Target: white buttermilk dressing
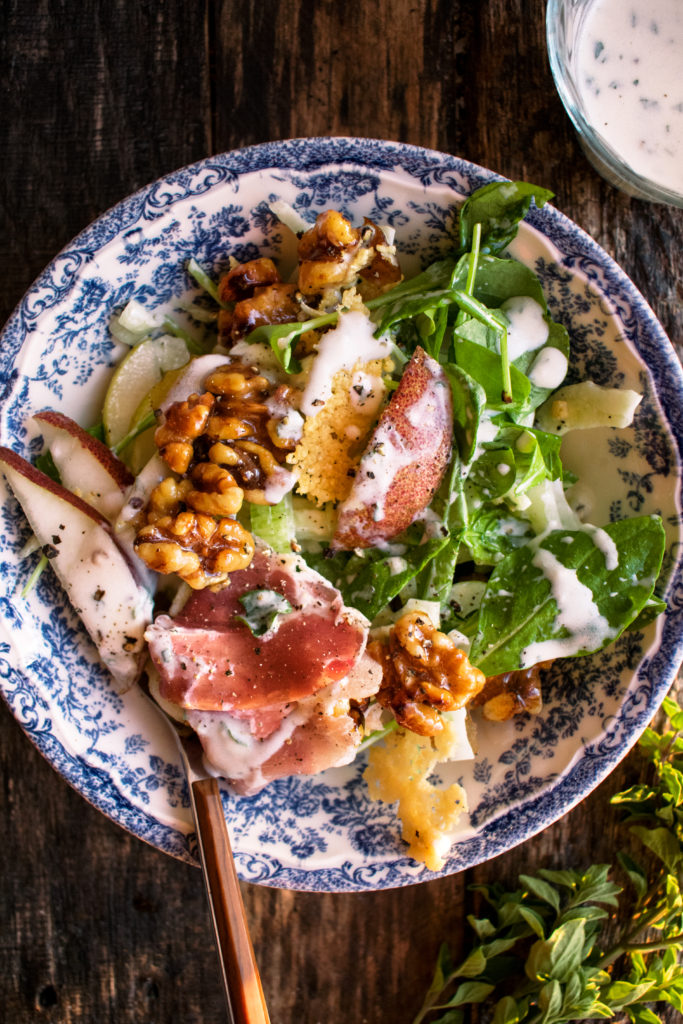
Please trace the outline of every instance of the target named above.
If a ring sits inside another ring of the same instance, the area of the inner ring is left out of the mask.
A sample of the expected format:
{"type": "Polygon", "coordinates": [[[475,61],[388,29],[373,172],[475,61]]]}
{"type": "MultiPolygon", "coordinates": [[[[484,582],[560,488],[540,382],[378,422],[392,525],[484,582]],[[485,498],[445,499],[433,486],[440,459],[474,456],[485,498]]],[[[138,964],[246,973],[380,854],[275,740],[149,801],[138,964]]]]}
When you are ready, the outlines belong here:
{"type": "Polygon", "coordinates": [[[384,359],[391,355],[392,344],[389,338],[383,337],[378,339],[374,337],[374,326],[366,315],[358,310],[340,314],[337,326],[323,335],[316,355],[313,361],[306,386],[301,399],[301,410],[307,416],[315,416],[331,396],[333,378],[339,370],[351,370],[360,362],[364,364],[375,359],[384,359]]]}
{"type": "Polygon", "coordinates": [[[373,417],[378,414],[383,403],[386,392],[386,388],[381,377],[377,375],[368,373],[362,370],[358,370],[353,374],[350,395],[351,405],[369,417],[373,417]]]}
{"type": "Polygon", "coordinates": [[[303,427],[304,419],[297,410],[291,409],[275,424],[275,432],[281,440],[300,441],[303,431],[303,427]]]}
{"type": "Polygon", "coordinates": [[[297,707],[284,718],[280,726],[268,738],[256,739],[251,733],[248,722],[223,712],[186,711],[187,724],[200,736],[206,759],[217,774],[233,781],[248,779],[257,785],[265,783],[259,771],[263,764],[289,740],[297,727],[304,725],[311,715],[312,707],[297,707]]]}
{"type": "Polygon", "coordinates": [[[566,375],[568,367],[568,361],[566,355],[560,350],[551,346],[542,349],[534,361],[528,373],[528,377],[534,385],[540,388],[553,389],[559,387],[566,375]]]}
{"type": "Polygon", "coordinates": [[[413,446],[406,446],[396,430],[383,431],[382,440],[374,444],[372,450],[364,455],[350,495],[344,502],[344,512],[372,508],[372,520],[379,523],[384,517],[384,502],[392,483],[400,471],[414,463],[416,454],[413,446]]]}
{"type": "Polygon", "coordinates": [[[587,10],[576,48],[576,79],[586,118],[595,130],[633,172],[677,193],[683,193],[683,5],[680,0],[596,0],[587,10]]]}
{"type": "MultiPolygon", "coordinates": [[[[430,388],[426,388],[417,401],[409,405],[405,410],[405,418],[413,427],[418,428],[422,426],[426,423],[433,423],[437,422],[437,418],[435,414],[439,407],[433,390],[432,389],[443,385],[438,381],[434,380],[430,388]]],[[[429,362],[425,363],[434,373],[434,369],[429,366],[429,362]]]]}
{"type": "Polygon", "coordinates": [[[503,301],[501,308],[510,323],[507,330],[508,352],[510,361],[514,361],[526,353],[534,351],[542,347],[548,339],[549,329],[548,325],[544,319],[544,311],[540,304],[530,296],[516,296],[503,301]]]}
{"type": "Polygon", "coordinates": [[[542,661],[575,655],[581,651],[597,649],[615,636],[615,632],[599,610],[588,587],[579,581],[576,570],[566,567],[550,552],[543,548],[538,548],[531,563],[541,570],[551,586],[551,596],[555,601],[558,609],[554,624],[555,630],[563,627],[570,631],[570,636],[546,640],[531,644],[522,651],[521,668],[527,668],[542,661]]]}

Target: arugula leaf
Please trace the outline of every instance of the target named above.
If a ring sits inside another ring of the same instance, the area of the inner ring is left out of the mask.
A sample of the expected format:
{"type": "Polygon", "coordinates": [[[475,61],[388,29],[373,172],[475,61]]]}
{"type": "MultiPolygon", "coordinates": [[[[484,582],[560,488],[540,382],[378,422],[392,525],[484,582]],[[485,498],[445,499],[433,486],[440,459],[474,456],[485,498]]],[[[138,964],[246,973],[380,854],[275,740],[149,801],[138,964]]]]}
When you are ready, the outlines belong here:
{"type": "Polygon", "coordinates": [[[297,322],[258,326],[247,335],[245,341],[250,344],[266,344],[270,346],[284,370],[289,373],[298,373],[302,370],[300,365],[293,355],[293,347],[303,333],[333,324],[338,320],[338,311],[301,322],[297,322]]]}
{"type": "Polygon", "coordinates": [[[518,548],[527,544],[533,539],[534,535],[529,523],[511,512],[507,505],[501,503],[497,504],[486,502],[475,508],[469,509],[467,523],[461,535],[461,546],[467,549],[472,560],[479,567],[496,565],[518,548]]]}
{"type": "Polygon", "coordinates": [[[476,447],[477,434],[481,417],[486,405],[486,394],[484,388],[465,370],[459,365],[448,363],[442,367],[450,382],[452,397],[455,440],[461,461],[466,464],[472,460],[476,447]]]}
{"type": "Polygon", "coordinates": [[[329,552],[305,555],[307,563],[332,583],[342,594],[345,603],[355,608],[371,620],[447,545],[448,537],[443,535],[422,540],[423,532],[414,526],[395,542],[402,550],[402,554],[389,554],[379,549],[366,549],[361,555],[354,552],[339,552],[329,558],[329,552]]]}
{"type": "Polygon", "coordinates": [[[282,595],[275,591],[267,589],[258,589],[243,594],[239,599],[245,611],[245,615],[236,615],[235,619],[248,627],[254,636],[260,637],[273,629],[279,616],[293,611],[292,607],[289,601],[282,595]]]}
{"type": "Polygon", "coordinates": [[[482,223],[481,252],[495,254],[504,250],[516,236],[519,223],[525,218],[533,199],[540,209],[554,194],[546,189],[529,183],[517,181],[513,182],[505,181],[491,183],[475,191],[465,202],[460,210],[459,225],[461,250],[468,250],[471,246],[473,228],[476,223],[482,223]]]}
{"type": "Polygon", "coordinates": [[[537,645],[535,662],[554,656],[570,656],[592,652],[612,642],[638,615],[651,595],[662,562],[665,541],[663,527],[658,517],[645,516],[611,523],[603,531],[616,547],[618,561],[615,568],[609,568],[604,550],[586,530],[553,530],[536,544],[516,549],[496,566],[491,576],[481,605],[479,627],[470,654],[471,661],[490,676],[524,667],[532,645],[537,645]],[[551,582],[537,563],[542,552],[547,552],[560,580],[565,576],[572,590],[573,611],[563,613],[551,582]],[[584,606],[583,615],[576,612],[576,603],[592,601],[584,606]]]}
{"type": "Polygon", "coordinates": [[[513,412],[530,412],[530,403],[531,385],[529,379],[512,364],[510,368],[510,388],[509,395],[504,394],[500,355],[495,351],[467,337],[469,325],[476,324],[475,333],[489,330],[477,321],[471,320],[456,330],[454,344],[455,363],[479,384],[485,393],[487,405],[494,410],[513,412]]]}

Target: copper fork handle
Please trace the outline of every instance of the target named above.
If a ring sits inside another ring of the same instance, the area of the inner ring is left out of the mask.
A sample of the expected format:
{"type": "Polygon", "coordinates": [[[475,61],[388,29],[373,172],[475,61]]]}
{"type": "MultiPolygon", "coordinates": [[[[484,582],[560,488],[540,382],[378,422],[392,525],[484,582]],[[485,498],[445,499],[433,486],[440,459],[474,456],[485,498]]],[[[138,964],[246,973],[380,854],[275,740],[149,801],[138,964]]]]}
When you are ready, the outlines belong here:
{"type": "Polygon", "coordinates": [[[192,783],[199,844],[204,867],[204,873],[222,968],[226,996],[233,1018],[233,1024],[269,1024],[269,1017],[247,924],[246,917],[225,820],[218,783],[215,778],[205,778],[192,783]]]}

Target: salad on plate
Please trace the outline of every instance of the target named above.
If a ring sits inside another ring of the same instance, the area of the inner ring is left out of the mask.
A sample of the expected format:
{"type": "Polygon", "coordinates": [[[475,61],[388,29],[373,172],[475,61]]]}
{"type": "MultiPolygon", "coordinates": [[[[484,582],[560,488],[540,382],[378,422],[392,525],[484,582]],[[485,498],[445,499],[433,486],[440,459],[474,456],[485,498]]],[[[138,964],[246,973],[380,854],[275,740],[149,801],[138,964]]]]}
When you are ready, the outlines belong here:
{"type": "Polygon", "coordinates": [[[563,435],[595,426],[628,427],[640,400],[638,393],[585,382],[565,384],[571,338],[550,316],[539,278],[507,251],[532,201],[541,207],[551,193],[524,182],[494,182],[473,193],[459,208],[451,253],[406,280],[393,230],[368,220],[359,226],[332,208],[309,224],[282,201],[270,204],[297,251],[295,266],[265,256],[232,265],[217,281],[192,259],[187,269],[203,293],[184,306],[182,323],[133,299],[112,319],[111,334],[129,348],[108,385],[100,423],[87,429],[55,409],[31,418],[46,447],[35,464],[3,447],[0,465],[35,534],[27,552],[42,550],[24,590],[50,561],[120,691],[142,679],[166,712],[199,734],[208,764],[241,794],[254,794],[276,778],[347,764],[368,748],[367,784],[372,798],[396,804],[410,855],[436,871],[448,854],[456,822],[468,805],[460,784],[441,785],[438,765],[476,756],[478,720],[501,721],[541,711],[544,669],[556,659],[593,653],[655,618],[664,607],[656,592],[665,545],[661,519],[654,515],[590,524],[571,497],[575,479],[562,466],[563,435]]]}

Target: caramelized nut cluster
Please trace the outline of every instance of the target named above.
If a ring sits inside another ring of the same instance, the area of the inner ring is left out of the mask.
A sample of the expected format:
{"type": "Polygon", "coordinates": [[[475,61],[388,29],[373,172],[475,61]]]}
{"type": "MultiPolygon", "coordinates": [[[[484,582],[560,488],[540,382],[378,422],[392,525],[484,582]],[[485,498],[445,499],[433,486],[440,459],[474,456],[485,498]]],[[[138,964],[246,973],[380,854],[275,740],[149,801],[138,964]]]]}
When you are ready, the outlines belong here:
{"type": "Polygon", "coordinates": [[[539,714],[542,709],[542,698],[540,672],[551,663],[546,662],[535,665],[528,669],[514,671],[487,678],[485,685],[473,700],[473,705],[482,707],[484,717],[491,721],[506,721],[521,713],[539,714]]]}
{"type": "Polygon", "coordinates": [[[161,456],[173,472],[153,489],[145,513],[145,523],[135,539],[136,551],[151,568],[161,573],[176,573],[195,589],[225,582],[229,573],[248,566],[255,550],[251,536],[235,519],[245,497],[255,503],[266,503],[265,490],[269,477],[278,470],[296,441],[278,435],[278,425],[289,408],[290,388],[273,385],[254,367],[235,362],[215,369],[206,379],[204,393],[170,405],[154,436],[161,456]]]}
{"type": "Polygon", "coordinates": [[[457,709],[470,701],[484,687],[485,677],[481,671],[471,665],[465,653],[459,649],[451,638],[436,629],[427,615],[421,612],[411,612],[403,615],[395,624],[387,641],[372,641],[367,652],[383,666],[383,681],[377,697],[379,703],[392,711],[398,723],[413,732],[427,736],[436,735],[444,727],[439,712],[457,709]]]}
{"type": "Polygon", "coordinates": [[[267,258],[261,258],[238,265],[221,277],[218,287],[220,297],[223,302],[234,305],[229,309],[222,309],[219,313],[218,323],[219,341],[228,348],[259,326],[297,321],[301,310],[296,298],[296,285],[282,282],[278,271],[273,261],[267,258]]]}
{"type": "Polygon", "coordinates": [[[315,223],[300,239],[298,249],[299,263],[298,288],[306,299],[323,295],[328,302],[330,289],[339,293],[357,284],[359,292],[364,299],[372,298],[401,281],[401,272],[393,251],[380,228],[365,218],[363,227],[356,228],[338,211],[328,211],[319,215],[315,223]]]}
{"type": "Polygon", "coordinates": [[[219,311],[218,324],[219,340],[228,349],[259,326],[293,322],[308,319],[311,305],[321,308],[332,308],[341,302],[344,291],[355,288],[361,300],[371,299],[396,285],[402,277],[393,246],[389,245],[383,231],[367,218],[361,228],[356,228],[339,212],[331,210],[319,215],[314,225],[301,236],[298,245],[298,283],[283,283],[277,268],[270,258],[261,258],[238,264],[220,278],[218,289],[221,301],[230,307],[219,311]]]}
{"type": "Polygon", "coordinates": [[[251,535],[233,518],[216,519],[212,516],[188,510],[161,517],[139,531],[135,543],[136,551],[149,567],[161,573],[175,573],[194,589],[225,583],[230,573],[248,566],[253,558],[254,544],[251,535]]]}

